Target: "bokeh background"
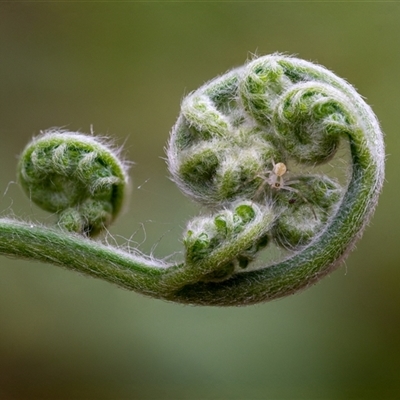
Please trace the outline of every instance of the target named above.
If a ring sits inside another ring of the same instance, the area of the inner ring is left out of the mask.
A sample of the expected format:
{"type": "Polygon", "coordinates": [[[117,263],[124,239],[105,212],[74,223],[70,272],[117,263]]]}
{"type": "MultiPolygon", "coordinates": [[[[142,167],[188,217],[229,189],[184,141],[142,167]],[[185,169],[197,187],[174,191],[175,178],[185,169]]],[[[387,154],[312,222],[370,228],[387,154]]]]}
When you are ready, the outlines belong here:
{"type": "Polygon", "coordinates": [[[33,206],[14,182],[17,156],[32,136],[49,127],[61,126],[67,129],[111,135],[125,150],[126,158],[135,162],[130,171],[133,182],[129,209],[110,230],[118,244],[131,237],[141,250],[162,257],[183,249],[179,238],[187,220],[200,209],[184,197],[168,178],[163,149],[178,113],[182,96],[213,77],[245,62],[253,53],[266,54],[278,51],[318,62],[350,81],[373,107],[387,136],[387,181],[375,217],[357,247],[341,269],[303,293],[274,302],[243,308],[198,308],[167,303],[122,290],[107,283],[44,264],[0,258],[0,400],[35,399],[246,399],[389,399],[400,398],[400,279],[399,162],[400,143],[398,135],[400,80],[400,4],[396,2],[37,2],[0,2],[0,211],[4,214],[50,223],[52,219],[33,206]]]}

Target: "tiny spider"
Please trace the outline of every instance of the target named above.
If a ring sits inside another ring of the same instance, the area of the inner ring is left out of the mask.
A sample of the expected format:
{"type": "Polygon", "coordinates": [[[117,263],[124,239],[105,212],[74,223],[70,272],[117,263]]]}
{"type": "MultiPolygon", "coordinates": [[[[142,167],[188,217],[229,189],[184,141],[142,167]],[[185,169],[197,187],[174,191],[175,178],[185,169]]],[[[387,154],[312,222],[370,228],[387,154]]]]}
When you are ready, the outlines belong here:
{"type": "MultiPolygon", "coordinates": [[[[264,180],[260,187],[257,191],[254,197],[258,197],[263,190],[265,185],[269,185],[272,189],[277,190],[285,190],[296,193],[300,197],[304,200],[303,201],[310,205],[313,214],[315,219],[318,219],[313,208],[307,199],[301,194],[299,190],[290,186],[293,184],[299,183],[299,180],[285,180],[284,176],[288,171],[287,166],[283,162],[279,162],[275,164],[274,160],[272,160],[273,169],[269,171],[266,171],[264,176],[258,176],[264,179],[264,180]]],[[[288,201],[291,204],[295,203],[294,199],[288,201]]]]}
{"type": "Polygon", "coordinates": [[[269,177],[264,180],[266,184],[270,185],[271,188],[278,190],[283,189],[287,189],[288,185],[289,185],[294,182],[290,181],[285,182],[283,176],[288,172],[286,165],[282,162],[278,162],[276,165],[272,159],[273,169],[270,171],[266,171],[267,176],[269,177]]]}

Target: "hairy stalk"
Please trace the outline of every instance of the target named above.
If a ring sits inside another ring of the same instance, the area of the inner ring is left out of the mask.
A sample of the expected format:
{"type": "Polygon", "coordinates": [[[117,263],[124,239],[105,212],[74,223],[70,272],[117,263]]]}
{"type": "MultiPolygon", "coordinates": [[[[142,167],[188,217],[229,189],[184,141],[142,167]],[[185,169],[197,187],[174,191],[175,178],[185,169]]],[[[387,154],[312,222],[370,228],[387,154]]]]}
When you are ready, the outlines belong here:
{"type": "Polygon", "coordinates": [[[52,130],[37,138],[24,150],[19,166],[19,180],[32,199],[40,206],[59,215],[55,228],[38,226],[10,219],[0,219],[0,254],[48,262],[102,279],[149,296],[183,303],[220,306],[253,304],[288,295],[313,284],[338,266],[362,234],[375,209],[384,178],[384,147],[382,134],[375,116],[370,108],[349,84],[324,68],[299,59],[278,55],[258,58],[206,84],[183,100],[180,115],[172,131],[167,151],[169,169],[175,182],[189,197],[211,208],[210,214],[197,217],[190,222],[184,235],[185,260],[178,264],[171,264],[102,244],[90,239],[115,219],[120,210],[127,183],[126,168],[117,153],[93,137],[52,130]],[[335,157],[341,141],[347,141],[352,162],[350,179],[344,186],[331,177],[319,174],[300,173],[291,177],[286,166],[295,163],[308,168],[324,164],[335,157]],[[267,249],[271,242],[289,251],[288,257],[271,265],[252,267],[261,250],[267,249]]]}

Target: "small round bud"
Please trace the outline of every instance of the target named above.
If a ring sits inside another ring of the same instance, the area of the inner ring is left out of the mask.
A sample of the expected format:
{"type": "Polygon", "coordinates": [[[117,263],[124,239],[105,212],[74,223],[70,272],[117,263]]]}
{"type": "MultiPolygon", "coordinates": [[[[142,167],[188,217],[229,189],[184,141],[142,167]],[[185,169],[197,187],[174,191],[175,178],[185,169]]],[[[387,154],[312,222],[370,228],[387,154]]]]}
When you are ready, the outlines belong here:
{"type": "Polygon", "coordinates": [[[265,127],[269,126],[272,118],[274,108],[277,100],[284,90],[292,84],[291,80],[286,74],[285,68],[280,64],[279,60],[274,57],[262,57],[252,61],[245,66],[241,81],[239,85],[239,94],[243,105],[245,109],[260,125],[265,127]]]}
{"type": "Polygon", "coordinates": [[[323,214],[318,210],[314,211],[309,207],[303,205],[302,207],[298,207],[290,212],[284,213],[278,220],[273,230],[272,235],[276,243],[281,247],[292,250],[307,244],[318,234],[323,226],[322,218],[323,214]]]}
{"type": "MultiPolygon", "coordinates": [[[[235,243],[239,236],[255,223],[259,223],[259,219],[263,211],[259,206],[249,202],[240,202],[232,205],[231,209],[225,209],[212,216],[195,218],[189,224],[185,235],[184,242],[186,249],[186,260],[189,265],[199,265],[214,253],[230,243],[235,243]]],[[[233,271],[232,266],[237,266],[242,269],[247,267],[249,263],[255,259],[257,253],[268,244],[268,236],[264,234],[255,239],[253,243],[231,259],[221,265],[218,265],[215,270],[204,278],[207,281],[215,281],[227,278],[233,271]]]]}
{"type": "Polygon", "coordinates": [[[259,186],[259,176],[270,167],[272,159],[285,159],[271,137],[264,131],[255,127],[240,127],[229,132],[230,136],[201,141],[195,140],[195,136],[179,136],[184,132],[189,132],[191,128],[183,129],[182,125],[186,119],[179,119],[168,150],[169,166],[174,179],[186,194],[200,203],[212,206],[216,206],[239,199],[252,199],[256,193],[259,186]],[[186,147],[179,151],[180,146],[186,147]]]}
{"type": "Polygon", "coordinates": [[[309,243],[319,234],[334,210],[338,205],[343,193],[341,186],[334,181],[324,176],[311,175],[307,176],[299,177],[298,182],[291,185],[292,190],[280,191],[275,195],[276,204],[282,207],[283,211],[277,220],[272,231],[272,235],[277,244],[281,246],[292,250],[309,243]]]}
{"type": "Polygon", "coordinates": [[[111,223],[120,212],[127,189],[128,178],[126,168],[116,152],[105,145],[97,137],[64,131],[50,130],[37,137],[26,147],[21,156],[18,171],[18,179],[26,193],[32,201],[45,210],[58,214],[59,218],[58,225],[67,230],[94,236],[111,223]]]}
{"type": "Polygon", "coordinates": [[[343,94],[331,87],[321,83],[309,82],[295,85],[282,96],[274,114],[274,122],[278,135],[282,141],[282,145],[291,156],[300,162],[311,164],[319,164],[327,161],[332,158],[339,144],[342,135],[347,134],[354,128],[354,122],[348,110],[351,106],[350,102],[343,94]]]}

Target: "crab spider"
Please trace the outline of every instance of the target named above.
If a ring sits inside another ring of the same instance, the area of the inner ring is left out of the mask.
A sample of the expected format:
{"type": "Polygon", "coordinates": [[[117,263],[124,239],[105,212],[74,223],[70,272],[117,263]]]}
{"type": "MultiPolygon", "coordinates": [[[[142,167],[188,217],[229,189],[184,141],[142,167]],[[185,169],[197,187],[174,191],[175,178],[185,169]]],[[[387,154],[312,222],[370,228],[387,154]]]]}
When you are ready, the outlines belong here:
{"type": "MultiPolygon", "coordinates": [[[[268,178],[265,181],[265,183],[269,184],[272,188],[278,190],[283,189],[281,188],[286,189],[285,182],[283,176],[284,175],[288,172],[287,169],[286,165],[282,162],[278,162],[276,165],[272,159],[273,169],[270,171],[266,171],[266,174],[268,174],[268,178]]],[[[292,183],[292,182],[288,181],[290,182],[286,182],[286,185],[292,183]]]]}
{"type": "Polygon", "coordinates": [[[279,190],[283,189],[295,192],[299,192],[290,186],[291,184],[300,182],[297,180],[293,180],[285,181],[284,176],[288,172],[286,164],[282,162],[275,163],[272,159],[272,163],[273,167],[272,170],[266,171],[264,176],[259,175],[257,176],[264,179],[263,183],[259,189],[259,191],[262,190],[265,184],[269,185],[272,189],[279,190]]]}
{"type": "Polygon", "coordinates": [[[286,180],[285,182],[284,175],[289,172],[285,163],[281,162],[276,163],[271,159],[273,167],[272,170],[266,171],[264,176],[258,176],[264,179],[264,181],[261,185],[254,197],[258,197],[258,196],[263,189],[265,185],[269,185],[272,189],[277,190],[285,190],[296,193],[300,197],[308,204],[309,204],[315,219],[318,219],[312,206],[306,198],[301,194],[299,190],[292,187],[290,185],[301,182],[298,180],[286,180]]]}

